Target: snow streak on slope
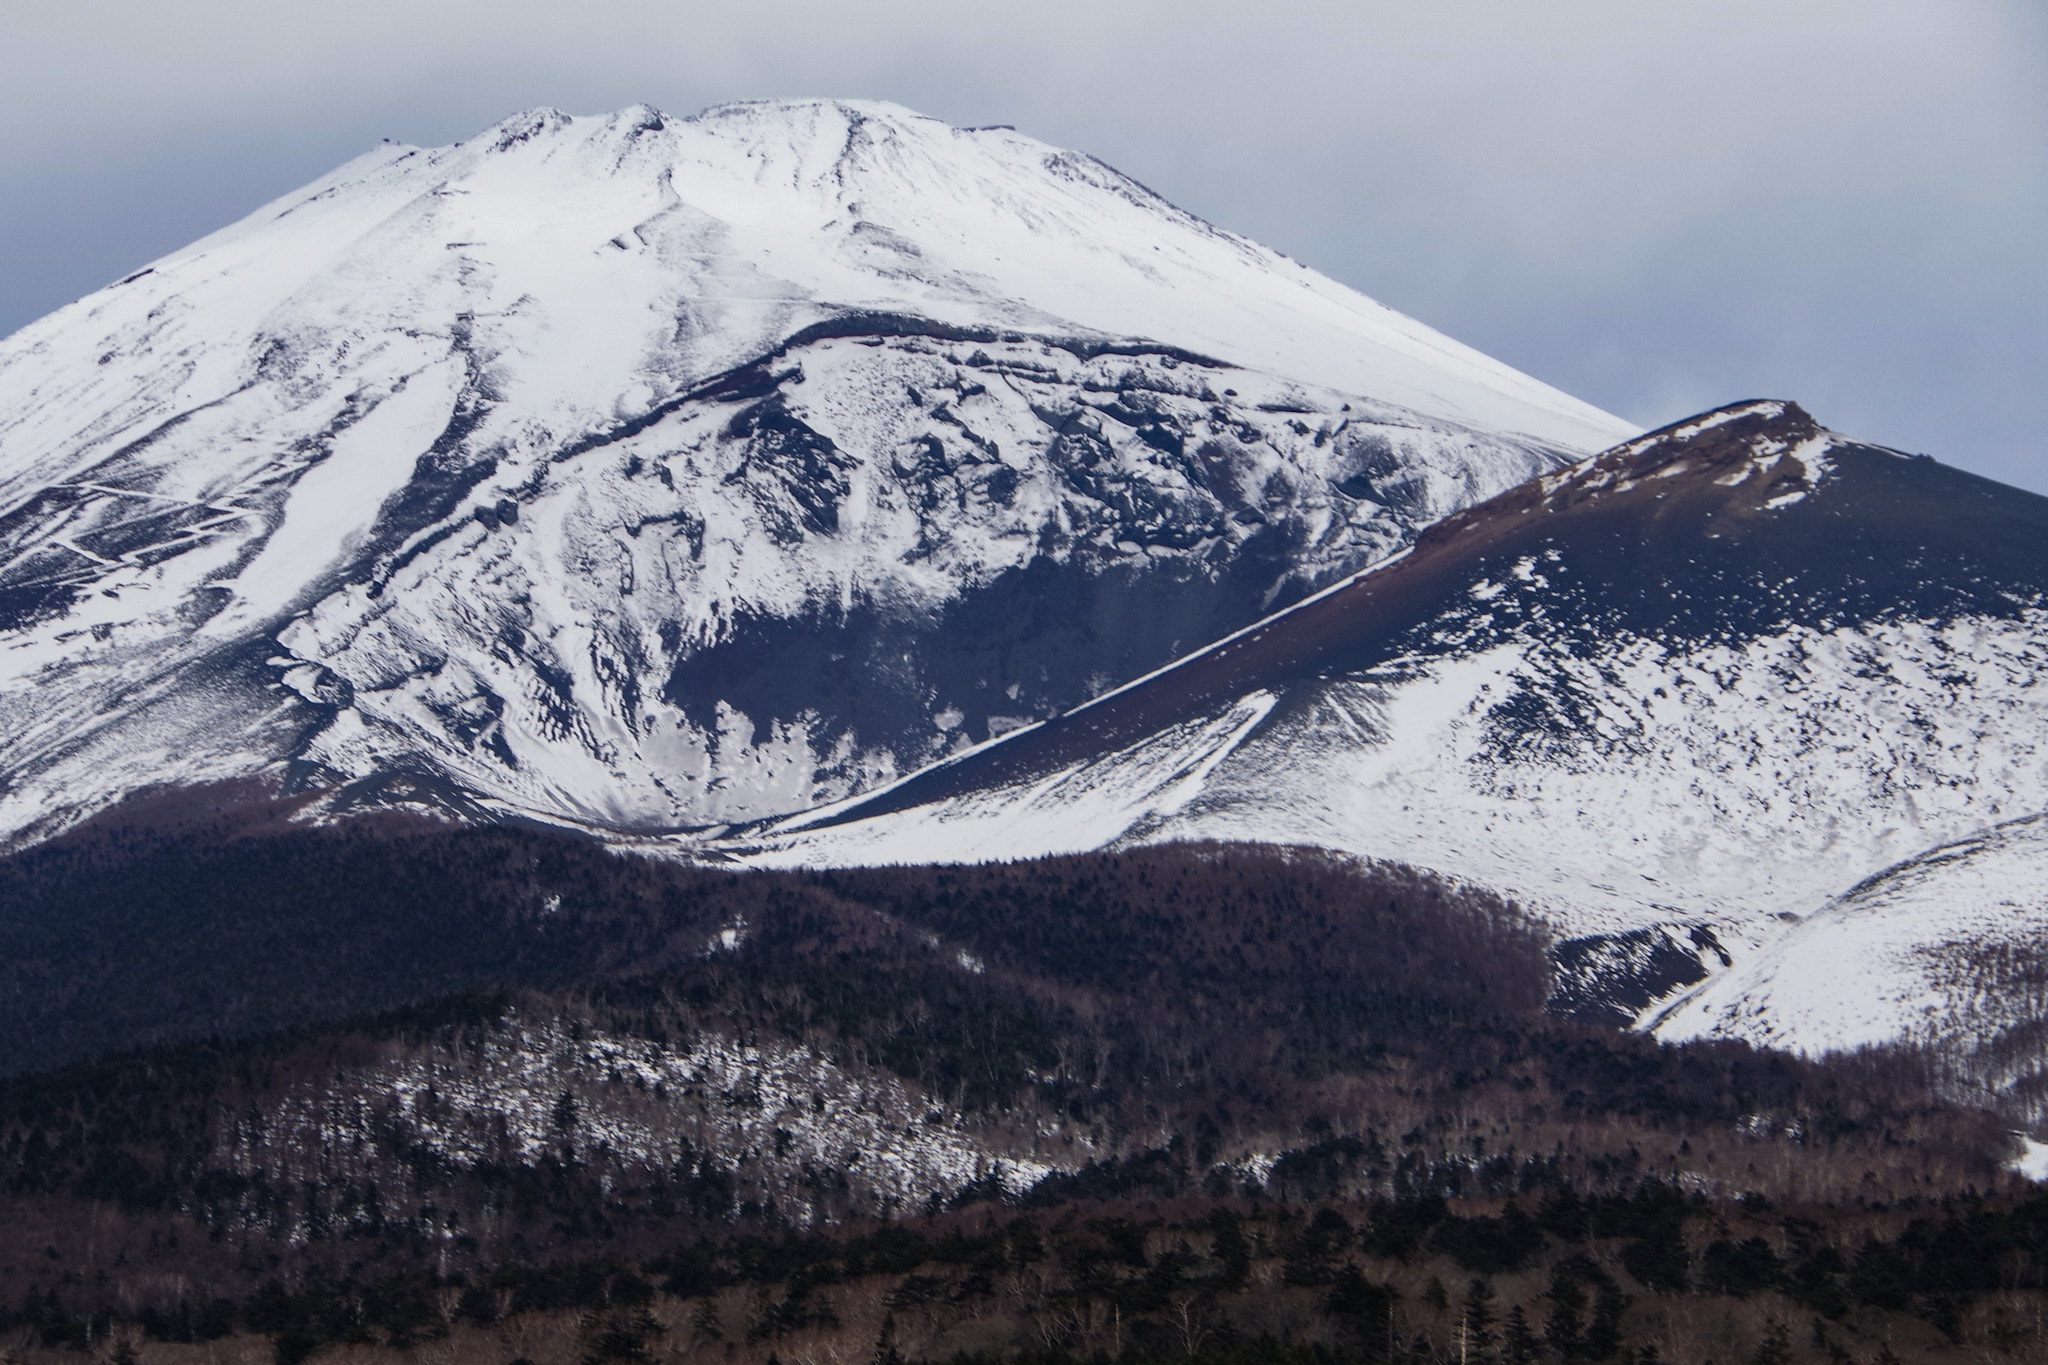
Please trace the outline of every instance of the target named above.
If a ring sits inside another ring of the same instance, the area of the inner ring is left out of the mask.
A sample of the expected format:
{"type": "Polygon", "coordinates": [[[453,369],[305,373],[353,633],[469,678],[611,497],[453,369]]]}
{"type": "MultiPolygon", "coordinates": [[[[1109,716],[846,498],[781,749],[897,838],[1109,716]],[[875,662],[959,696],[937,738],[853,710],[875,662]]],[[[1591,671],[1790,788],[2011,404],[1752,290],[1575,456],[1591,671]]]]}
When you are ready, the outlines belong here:
{"type": "MultiPolygon", "coordinates": [[[[1185,723],[1099,760],[1077,763],[1031,783],[962,796],[853,825],[835,826],[743,847],[746,861],[754,866],[792,868],[822,865],[876,865],[993,861],[1090,851],[1117,842],[1141,825],[1178,814],[1203,791],[1214,770],[1272,709],[1274,697],[1254,692],[1211,720],[1185,723]]],[[[777,827],[801,831],[808,821],[800,816],[777,827]]]]}
{"type": "Polygon", "coordinates": [[[990,731],[1048,714],[1404,543],[1417,525],[1623,434],[1624,425],[1160,200],[1099,163],[1002,130],[957,130],[890,106],[791,101],[722,107],[683,121],[641,107],[594,120],[539,110],[449,149],[386,148],[0,343],[0,830],[19,830],[150,781],[214,778],[291,760],[301,778],[388,780],[557,818],[647,829],[751,817],[855,791],[990,731]],[[984,632],[943,660],[931,651],[959,622],[1022,607],[1069,624],[1071,638],[1034,673],[1005,658],[1038,623],[984,632]],[[831,710],[842,693],[795,641],[838,633],[838,666],[866,681],[855,706],[831,710]],[[846,657],[879,631],[895,662],[846,657]]]}

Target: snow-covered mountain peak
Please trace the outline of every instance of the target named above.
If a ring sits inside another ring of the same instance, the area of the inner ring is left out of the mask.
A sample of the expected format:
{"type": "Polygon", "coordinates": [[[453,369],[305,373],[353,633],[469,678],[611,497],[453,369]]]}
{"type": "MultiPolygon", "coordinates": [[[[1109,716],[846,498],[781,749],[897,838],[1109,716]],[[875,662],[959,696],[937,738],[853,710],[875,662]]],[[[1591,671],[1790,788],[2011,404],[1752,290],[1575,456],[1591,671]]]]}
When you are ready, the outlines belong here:
{"type": "MultiPolygon", "coordinates": [[[[645,351],[671,385],[709,376],[769,349],[782,335],[849,310],[904,312],[958,325],[1163,341],[1258,369],[1584,450],[1627,435],[1627,425],[1518,374],[1285,258],[1182,212],[1096,160],[1007,131],[959,130],[895,106],[837,101],[778,101],[721,106],[678,120],[641,105],[610,116],[571,118],[551,109],[525,111],[450,149],[383,148],[134,278],[130,299],[154,304],[188,289],[200,270],[232,276],[235,296],[258,316],[299,304],[310,275],[361,264],[384,274],[383,289],[351,288],[359,305],[417,304],[460,274],[462,299],[479,322],[518,308],[548,323],[558,343],[534,358],[559,371],[591,343],[567,318],[591,313],[590,292],[631,305],[605,317],[613,347],[645,351]],[[236,259],[236,243],[263,249],[263,267],[236,259]],[[289,259],[278,259],[279,231],[293,218],[289,259]]],[[[608,395],[625,410],[648,399],[629,390],[608,395]]],[[[120,353],[119,332],[98,336],[120,353]]]]}
{"type": "Polygon", "coordinates": [[[819,100],[738,103],[675,119],[643,105],[595,118],[529,109],[449,148],[382,147],[0,343],[0,832],[35,825],[150,780],[192,780],[287,764],[295,780],[379,782],[400,771],[441,795],[613,828],[674,828],[784,812],[863,789],[965,744],[1066,707],[1402,547],[1424,523],[1626,435],[1628,427],[1171,204],[1093,159],[1003,129],[959,130],[892,105],[819,100]]]}

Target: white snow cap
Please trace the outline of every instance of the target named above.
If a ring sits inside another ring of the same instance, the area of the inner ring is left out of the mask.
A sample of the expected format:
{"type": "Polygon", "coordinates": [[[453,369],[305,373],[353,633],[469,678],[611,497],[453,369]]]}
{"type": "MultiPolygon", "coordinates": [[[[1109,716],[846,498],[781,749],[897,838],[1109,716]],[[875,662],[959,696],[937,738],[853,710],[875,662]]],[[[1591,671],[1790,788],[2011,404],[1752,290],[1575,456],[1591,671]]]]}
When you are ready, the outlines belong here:
{"type": "MultiPolygon", "coordinates": [[[[198,274],[233,275],[232,301],[254,327],[349,265],[398,272],[362,302],[422,308],[437,289],[419,274],[421,234],[435,237],[437,276],[459,261],[499,304],[561,319],[556,335],[534,339],[565,386],[588,376],[609,353],[668,340],[658,390],[750,360],[801,326],[854,309],[907,313],[950,324],[1159,341],[1237,364],[1586,452],[1606,447],[1637,428],[1551,388],[1266,248],[1181,210],[1099,160],[1001,128],[959,129],[889,102],[771,100],[719,105],[682,120],[640,104],[606,116],[572,117],[549,107],[520,112],[454,147],[427,150],[389,143],[153,266],[126,291],[154,301],[191,288],[198,274]]],[[[0,369],[14,368],[44,331],[97,296],[30,327],[0,350],[0,369]]],[[[216,343],[220,308],[206,311],[216,343]]]]}

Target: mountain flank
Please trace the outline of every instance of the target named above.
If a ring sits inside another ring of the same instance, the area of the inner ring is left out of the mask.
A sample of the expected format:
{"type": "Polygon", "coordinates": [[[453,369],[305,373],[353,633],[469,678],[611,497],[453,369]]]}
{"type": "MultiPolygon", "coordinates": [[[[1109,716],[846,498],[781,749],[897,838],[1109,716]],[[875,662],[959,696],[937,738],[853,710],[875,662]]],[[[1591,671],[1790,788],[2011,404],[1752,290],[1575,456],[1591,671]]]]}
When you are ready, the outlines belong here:
{"type": "Polygon", "coordinates": [[[1827,432],[1793,404],[1753,401],[1695,417],[1442,518],[1398,556],[1090,704],[856,800],[754,828],[732,850],[763,865],[988,859],[1203,838],[1305,844],[1426,867],[1516,898],[1545,920],[1560,939],[1559,1006],[1684,1037],[1726,1033],[1810,1052],[1911,1039],[1958,1050],[1958,1072],[2011,1095],[2038,1093],[2033,979],[2048,891],[2024,855],[2034,816],[2048,809],[2048,500],[1827,432]],[[1916,887],[1913,915],[1853,913],[1881,877],[1916,887]],[[1825,943],[1829,972],[1783,973],[1779,956],[1825,943]],[[1996,962],[2002,987],[1990,990],[1976,964],[1996,962]],[[2006,853],[1957,856],[1991,838],[2006,853]]]}

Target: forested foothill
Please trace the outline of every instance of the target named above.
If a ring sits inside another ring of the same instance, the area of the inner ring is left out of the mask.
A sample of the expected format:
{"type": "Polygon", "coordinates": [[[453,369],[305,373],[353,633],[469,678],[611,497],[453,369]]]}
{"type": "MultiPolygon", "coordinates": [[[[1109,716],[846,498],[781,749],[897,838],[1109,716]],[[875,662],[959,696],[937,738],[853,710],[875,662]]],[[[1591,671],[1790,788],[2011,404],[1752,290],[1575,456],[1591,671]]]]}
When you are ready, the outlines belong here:
{"type": "Polygon", "coordinates": [[[243,799],[132,806],[0,864],[0,1349],[18,1361],[911,1361],[1357,1361],[1407,1365],[1759,1365],[2026,1360],[2048,1351],[2048,1201],[2007,1170],[2016,1143],[1999,1117],[1935,1099],[1922,1060],[1900,1052],[1810,1062],[1730,1044],[1676,1047],[1545,1013],[1549,943],[1510,903],[1409,869],[1271,848],[1168,846],[1004,865],[768,874],[626,856],[568,834],[378,816],[322,826],[243,799]]]}

